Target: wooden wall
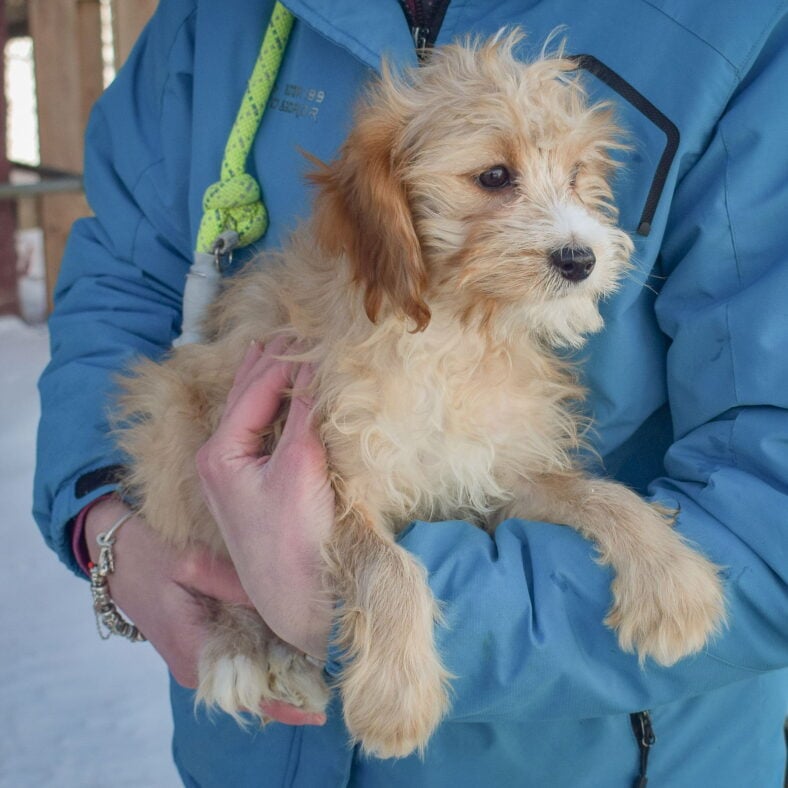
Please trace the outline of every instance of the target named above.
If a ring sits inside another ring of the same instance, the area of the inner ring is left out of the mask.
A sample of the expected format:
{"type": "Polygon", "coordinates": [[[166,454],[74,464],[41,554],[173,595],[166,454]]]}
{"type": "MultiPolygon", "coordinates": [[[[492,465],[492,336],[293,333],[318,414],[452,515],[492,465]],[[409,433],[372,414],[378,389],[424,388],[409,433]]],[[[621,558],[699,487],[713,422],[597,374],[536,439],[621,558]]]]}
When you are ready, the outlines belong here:
{"type": "MultiPolygon", "coordinates": [[[[16,220],[16,204],[10,200],[0,200],[0,314],[16,313],[18,309],[16,280],[17,276],[14,231],[16,220]]],[[[6,123],[1,123],[0,131],[0,182],[8,182],[10,174],[10,167],[6,154],[6,123]]],[[[5,4],[0,2],[0,52],[2,52],[6,42],[8,29],[5,4]]],[[[0,90],[0,118],[6,118],[6,104],[4,91],[0,90]]],[[[4,59],[0,58],[0,86],[4,84],[4,59]]]]}
{"type": "MultiPolygon", "coordinates": [[[[103,69],[101,31],[101,10],[99,0],[28,0],[29,27],[34,43],[41,165],[73,173],[81,173],[83,164],[83,137],[91,106],[103,91],[103,69]]],[[[48,194],[40,200],[40,221],[44,231],[48,289],[50,300],[69,230],[74,220],[89,214],[87,203],[80,193],[48,194]]],[[[113,0],[112,7],[116,68],[122,64],[142,28],[156,7],[156,0],[113,0]]]]}
{"type": "Polygon", "coordinates": [[[114,53],[115,67],[119,68],[126,59],[141,30],[152,14],[157,4],[157,0],[114,0],[112,6],[113,20],[114,53]]]}

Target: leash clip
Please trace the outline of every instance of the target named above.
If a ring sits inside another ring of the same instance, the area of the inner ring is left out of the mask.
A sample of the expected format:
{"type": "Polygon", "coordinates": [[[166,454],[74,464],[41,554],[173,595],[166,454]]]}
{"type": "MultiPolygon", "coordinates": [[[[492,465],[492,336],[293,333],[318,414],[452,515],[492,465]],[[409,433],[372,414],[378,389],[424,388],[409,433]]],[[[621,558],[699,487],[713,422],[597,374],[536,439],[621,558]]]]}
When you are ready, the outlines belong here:
{"type": "Polygon", "coordinates": [[[211,251],[213,255],[215,268],[221,274],[224,267],[231,265],[233,256],[233,250],[239,245],[239,234],[233,230],[226,230],[218,236],[211,247],[211,251]]]}

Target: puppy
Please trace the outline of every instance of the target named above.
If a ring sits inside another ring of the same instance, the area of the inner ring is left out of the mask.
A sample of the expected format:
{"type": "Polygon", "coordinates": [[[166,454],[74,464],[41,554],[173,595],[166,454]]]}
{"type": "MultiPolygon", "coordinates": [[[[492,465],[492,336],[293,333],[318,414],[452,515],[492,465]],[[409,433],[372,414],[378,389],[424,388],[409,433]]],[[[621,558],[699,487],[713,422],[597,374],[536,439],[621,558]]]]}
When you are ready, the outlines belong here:
{"type": "MultiPolygon", "coordinates": [[[[433,632],[438,613],[421,564],[393,540],[410,521],[464,518],[488,529],[510,516],[568,524],[596,544],[600,560],[616,572],[607,624],[616,630],[621,648],[666,665],[702,648],[725,616],[718,570],[672,531],[672,515],[616,483],[587,476],[575,460],[583,425],[575,409],[583,395],[572,368],[555,349],[581,346],[585,335],[603,327],[597,302],[614,291],[628,264],[632,241],[617,227],[609,180],[620,139],[608,107],[588,105],[573,62],[558,55],[524,65],[512,53],[522,35],[516,31],[435,51],[426,64],[399,77],[384,71],[357,111],[356,122],[336,160],[311,176],[317,188],[313,217],[295,233],[282,254],[268,256],[231,281],[206,318],[206,343],[178,348],[160,365],[144,361],[125,382],[118,441],[129,457],[126,488],[149,525],[175,546],[199,542],[223,553],[222,540],[201,497],[194,456],[216,427],[236,370],[250,342],[284,334],[306,349],[302,357],[314,364],[315,417],[328,454],[337,503],[336,525],[325,553],[328,586],[338,601],[337,644],[345,663],[338,683],[348,730],[366,752],[382,757],[404,756],[423,747],[447,710],[449,676],[436,651],[433,632]]],[[[322,711],[329,695],[320,669],[274,636],[255,613],[213,603],[214,633],[201,658],[199,698],[232,714],[259,708],[260,700],[282,700],[309,711],[322,711]]]]}

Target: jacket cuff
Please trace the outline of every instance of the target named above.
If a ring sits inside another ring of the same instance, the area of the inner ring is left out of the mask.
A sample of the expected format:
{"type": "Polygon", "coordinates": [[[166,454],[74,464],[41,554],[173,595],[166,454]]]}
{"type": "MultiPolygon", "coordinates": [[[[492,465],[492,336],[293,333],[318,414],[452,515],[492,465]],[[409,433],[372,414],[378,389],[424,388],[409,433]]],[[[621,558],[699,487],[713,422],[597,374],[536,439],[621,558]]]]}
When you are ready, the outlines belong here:
{"type": "Polygon", "coordinates": [[[85,572],[75,552],[76,531],[78,519],[88,507],[99,499],[118,491],[119,465],[110,465],[92,470],[73,478],[60,489],[52,504],[51,529],[47,540],[50,546],[73,573],[80,577],[85,577],[85,572]]]}
{"type": "Polygon", "coordinates": [[[94,505],[112,496],[112,494],[108,493],[97,498],[92,501],[80,511],[75,520],[72,532],[72,553],[79,567],[86,576],[90,577],[90,566],[91,560],[85,536],[85,525],[88,514],[94,505]]]}

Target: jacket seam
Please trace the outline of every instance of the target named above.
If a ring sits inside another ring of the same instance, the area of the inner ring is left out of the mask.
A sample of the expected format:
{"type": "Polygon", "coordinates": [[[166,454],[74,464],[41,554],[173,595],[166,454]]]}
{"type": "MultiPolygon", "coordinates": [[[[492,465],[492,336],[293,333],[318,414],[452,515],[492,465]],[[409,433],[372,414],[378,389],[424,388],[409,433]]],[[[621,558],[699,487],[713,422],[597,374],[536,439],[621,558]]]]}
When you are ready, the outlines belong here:
{"type": "Polygon", "coordinates": [[[170,66],[170,62],[173,50],[180,37],[185,26],[192,18],[196,16],[197,9],[193,8],[185,18],[181,21],[174,34],[170,45],[166,55],[166,59],[168,66],[167,76],[163,83],[159,100],[159,105],[160,115],[164,102],[164,98],[166,94],[167,87],[170,81],[172,74],[170,66]]]}
{"type": "Polygon", "coordinates": [[[679,20],[654,4],[649,0],[642,0],[645,4],[680,28],[710,49],[723,59],[733,71],[736,76],[740,76],[740,70],[725,54],[695,31],[684,24],[679,20]]]}
{"type": "MultiPolygon", "coordinates": [[[[131,186],[130,193],[136,198],[139,190],[143,181],[147,176],[151,170],[160,165],[166,160],[161,156],[152,162],[141,171],[133,185],[131,186]]],[[[144,217],[144,213],[140,209],[140,222],[142,221],[142,217],[144,217]]],[[[135,230],[135,239],[139,228],[138,226],[135,230]]]]}
{"type": "MultiPolygon", "coordinates": [[[[181,35],[184,28],[190,20],[196,16],[197,9],[193,8],[184,18],[178,26],[174,34],[166,55],[167,67],[167,76],[162,85],[158,102],[158,110],[160,118],[163,114],[163,109],[168,86],[172,77],[172,72],[170,63],[173,50],[181,35]]],[[[142,170],[133,184],[130,189],[131,194],[136,197],[137,191],[141,182],[153,168],[164,162],[164,156],[159,156],[142,170]]],[[[131,253],[133,258],[134,247],[139,227],[135,231],[135,241],[132,247],[131,253]]]]}
{"type": "MultiPolygon", "coordinates": [[[[163,114],[163,108],[167,91],[172,75],[170,63],[172,52],[185,26],[197,14],[197,9],[193,8],[186,17],[182,20],[174,34],[170,45],[166,55],[167,67],[167,75],[162,85],[158,101],[158,111],[160,118],[163,114]]],[[[164,160],[164,156],[159,156],[142,170],[135,181],[130,187],[131,194],[135,195],[139,185],[143,179],[153,167],[157,166],[164,160]]],[[[106,117],[103,111],[103,107],[100,107],[102,117],[106,125],[106,117]]]]}
{"type": "MultiPolygon", "coordinates": [[[[341,31],[361,50],[365,52],[368,59],[373,62],[379,59],[379,54],[374,52],[362,41],[355,35],[351,35],[347,30],[341,31]]],[[[310,8],[310,12],[326,29],[337,30],[336,26],[330,18],[322,14],[314,8],[310,8]]],[[[300,15],[296,15],[296,20],[305,24],[312,29],[322,37],[325,38],[325,33],[311,24],[308,19],[300,15]]],[[[347,51],[358,60],[363,60],[345,44],[338,40],[333,42],[347,51]]]]}
{"type": "MultiPolygon", "coordinates": [[[[736,238],[730,207],[729,198],[730,193],[729,180],[730,163],[731,157],[723,129],[719,125],[719,134],[725,157],[725,167],[723,185],[724,204],[728,233],[739,285],[741,286],[742,280],[741,270],[736,238]]],[[[734,338],[730,323],[730,311],[729,304],[726,304],[725,313],[725,324],[729,339],[728,343],[731,372],[735,400],[740,403],[740,395],[736,369],[735,357],[733,344],[734,338]]],[[[735,452],[731,445],[731,449],[735,460],[735,452]]],[[[733,436],[733,429],[731,435],[731,444],[733,436]]]]}
{"type": "MultiPolygon", "coordinates": [[[[731,373],[734,397],[738,407],[741,400],[737,379],[735,359],[735,355],[733,349],[733,334],[730,324],[730,304],[726,302],[725,309],[725,325],[728,338],[728,343],[731,373]]],[[[728,451],[733,467],[738,469],[742,467],[738,457],[736,446],[736,434],[739,423],[738,413],[733,419],[728,437],[728,451]]]]}
{"type": "Polygon", "coordinates": [[[752,47],[749,49],[741,70],[734,69],[736,78],[727,94],[723,103],[721,112],[715,123],[715,128],[724,115],[733,97],[740,88],[743,81],[753,64],[755,60],[755,56],[761,52],[764,43],[769,36],[775,25],[776,21],[785,15],[786,11],[782,9],[778,9],[754,41],[752,47]]]}
{"type": "Polygon", "coordinates": [[[747,54],[741,74],[741,79],[748,72],[754,61],[756,55],[762,51],[763,45],[779,19],[786,15],[786,9],[783,7],[778,7],[773,16],[769,18],[769,22],[763,29],[753,43],[747,54]]]}
{"type": "Polygon", "coordinates": [[[301,758],[303,731],[302,727],[295,726],[291,738],[287,756],[288,764],[284,779],[283,786],[290,788],[295,785],[299,769],[301,758]]]}
{"type": "Polygon", "coordinates": [[[721,657],[713,654],[706,649],[705,653],[707,657],[721,664],[734,669],[744,671],[753,675],[754,676],[760,676],[766,674],[768,671],[763,670],[732,662],[721,657]]]}

